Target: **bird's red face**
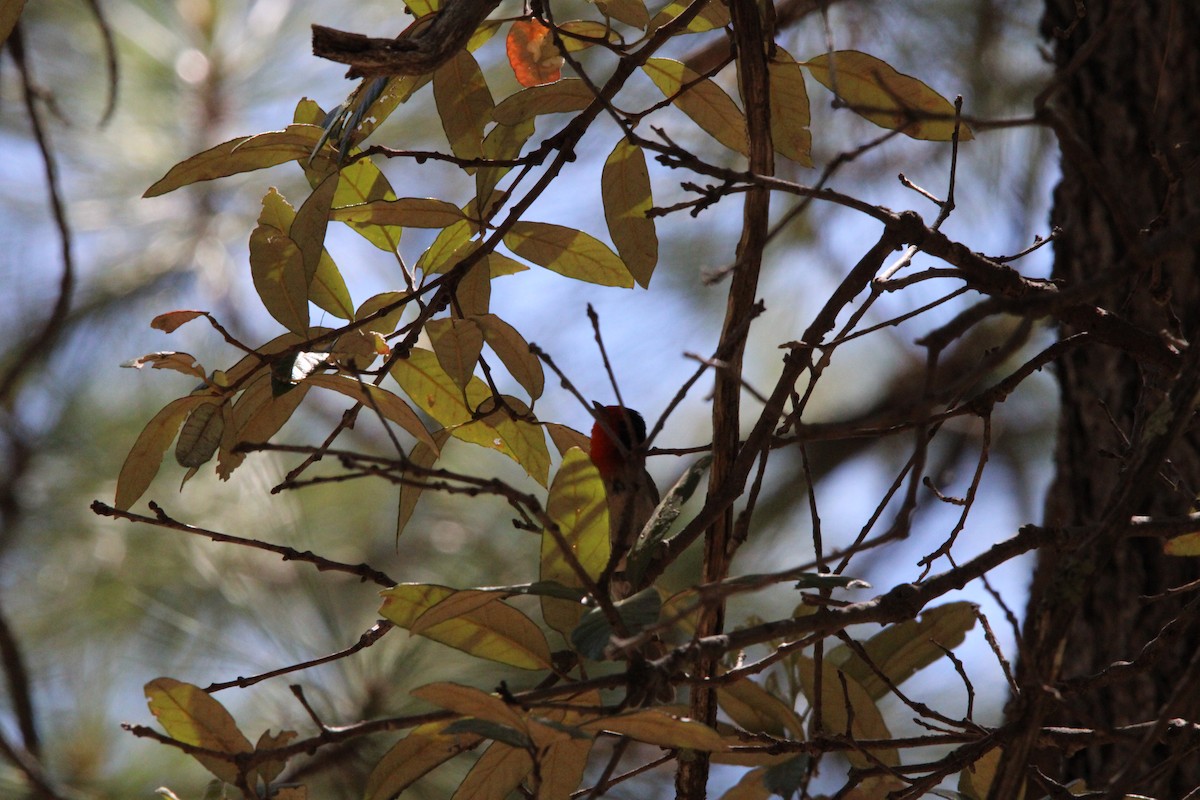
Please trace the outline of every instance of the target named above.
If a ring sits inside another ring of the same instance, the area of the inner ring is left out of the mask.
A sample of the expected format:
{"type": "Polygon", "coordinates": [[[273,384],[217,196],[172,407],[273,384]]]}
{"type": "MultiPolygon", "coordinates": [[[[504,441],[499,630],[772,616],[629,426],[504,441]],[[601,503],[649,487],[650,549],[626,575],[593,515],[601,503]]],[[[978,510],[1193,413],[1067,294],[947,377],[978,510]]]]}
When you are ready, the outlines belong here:
{"type": "Polygon", "coordinates": [[[642,416],[636,411],[618,406],[596,406],[597,416],[604,421],[603,426],[599,420],[593,425],[590,442],[590,457],[604,479],[611,480],[620,473],[626,464],[627,455],[646,440],[646,425],[642,416]],[[617,437],[617,441],[613,440],[610,430],[617,437]]]}

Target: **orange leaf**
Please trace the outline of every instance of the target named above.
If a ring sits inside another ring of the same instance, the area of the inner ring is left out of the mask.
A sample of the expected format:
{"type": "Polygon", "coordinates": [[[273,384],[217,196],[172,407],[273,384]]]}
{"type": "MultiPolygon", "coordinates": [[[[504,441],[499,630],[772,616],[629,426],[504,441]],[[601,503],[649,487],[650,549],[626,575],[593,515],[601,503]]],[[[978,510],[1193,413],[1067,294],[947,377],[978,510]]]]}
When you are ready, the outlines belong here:
{"type": "Polygon", "coordinates": [[[507,39],[507,55],[518,82],[526,88],[555,82],[559,80],[564,59],[556,47],[549,27],[540,21],[535,19],[513,21],[507,39]]]}

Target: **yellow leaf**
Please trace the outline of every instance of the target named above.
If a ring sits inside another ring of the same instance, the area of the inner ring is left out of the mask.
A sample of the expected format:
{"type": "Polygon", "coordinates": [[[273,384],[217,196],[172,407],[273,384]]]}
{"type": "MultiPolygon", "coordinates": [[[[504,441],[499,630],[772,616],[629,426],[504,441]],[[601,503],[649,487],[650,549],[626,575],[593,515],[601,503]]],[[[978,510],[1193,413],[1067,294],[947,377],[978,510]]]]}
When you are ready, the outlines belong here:
{"type": "MultiPolygon", "coordinates": [[[[855,679],[842,673],[826,660],[822,673],[821,696],[822,722],[824,730],[836,735],[850,734],[855,740],[875,740],[890,739],[891,735],[879,709],[869,694],[855,679]]],[[[845,755],[853,765],[865,768],[876,760],[891,767],[899,764],[898,751],[894,748],[871,748],[871,758],[856,750],[848,750],[845,755]]],[[[797,657],[797,670],[804,692],[810,703],[815,703],[815,663],[811,658],[797,657]]]]}
{"type": "Polygon", "coordinates": [[[408,197],[388,200],[378,200],[357,205],[349,205],[332,210],[331,218],[339,221],[394,226],[441,229],[463,220],[464,213],[451,203],[433,198],[408,197]]]}
{"type": "Polygon", "coordinates": [[[578,52],[593,46],[596,42],[590,40],[607,41],[612,44],[619,44],[620,36],[609,25],[593,20],[569,20],[558,25],[563,46],[568,53],[578,52]]]}
{"type": "Polygon", "coordinates": [[[1163,549],[1165,554],[1175,556],[1195,556],[1200,555],[1200,533],[1192,533],[1175,537],[1164,542],[1163,549]]]}
{"type": "Polygon", "coordinates": [[[423,613],[412,625],[409,630],[414,635],[419,635],[429,628],[441,623],[470,613],[490,603],[503,600],[504,592],[469,589],[456,591],[423,613]]]}
{"type": "Polygon", "coordinates": [[[249,244],[251,272],[255,288],[268,312],[290,331],[303,336],[308,326],[308,280],[305,273],[304,255],[287,233],[293,213],[286,200],[272,187],[264,197],[258,225],[252,233],[249,244]],[[289,224],[281,227],[278,223],[285,218],[289,224]]]}
{"type": "Polygon", "coordinates": [[[479,359],[483,344],[483,333],[480,327],[474,320],[468,319],[443,318],[427,322],[426,329],[439,363],[458,387],[463,388],[470,382],[479,359]]]}
{"type": "MultiPolygon", "coordinates": [[[[936,141],[949,141],[953,136],[955,109],[951,103],[920,80],[898,72],[884,61],[859,51],[847,50],[822,55],[803,63],[816,79],[832,91],[854,111],[880,127],[900,131],[911,138],[936,141]]],[[[964,123],[960,129],[960,141],[967,141],[973,138],[972,132],[964,123]]]]}
{"type": "MultiPolygon", "coordinates": [[[[156,679],[146,684],[144,691],[151,712],[171,737],[187,744],[232,755],[251,752],[253,748],[250,742],[238,728],[232,717],[220,703],[198,687],[166,677],[156,679]]],[[[221,780],[236,785],[239,771],[233,762],[206,755],[196,755],[196,759],[221,780]]]]}
{"type": "Polygon", "coordinates": [[[159,470],[163,456],[178,432],[185,419],[192,410],[201,404],[211,402],[211,398],[203,396],[187,396],[173,401],[158,412],[144,428],[128,454],[119,474],[114,503],[115,507],[122,510],[128,509],[141,497],[159,470]]]}
{"type": "Polygon", "coordinates": [[[605,215],[610,235],[622,260],[638,284],[647,289],[658,258],[658,243],[654,221],[645,214],[654,205],[643,150],[623,138],[608,157],[603,169],[601,187],[605,215]]]}
{"type": "Polygon", "coordinates": [[[730,96],[710,79],[699,80],[699,75],[681,62],[663,58],[650,58],[643,67],[644,71],[672,103],[721,144],[743,155],[747,155],[749,150],[745,118],[730,96]]]}
{"type": "Polygon", "coordinates": [[[483,156],[482,145],[485,126],[492,121],[492,112],[495,104],[483,74],[473,56],[464,49],[459,51],[434,73],[433,84],[435,101],[442,125],[454,155],[464,159],[477,159],[483,156]]]}
{"type": "MultiPolygon", "coordinates": [[[[467,404],[467,397],[463,389],[455,384],[442,368],[433,352],[414,347],[405,358],[397,358],[391,368],[391,374],[416,405],[446,428],[470,421],[474,407],[467,404]]],[[[487,394],[486,386],[482,386],[485,397],[487,394]]]]}
{"type": "Polygon", "coordinates": [[[533,762],[528,752],[494,741],[470,769],[450,800],[505,800],[533,770],[533,762]]]}
{"type": "MultiPolygon", "coordinates": [[[[483,157],[490,160],[506,160],[518,158],[522,149],[535,130],[535,118],[531,117],[511,125],[499,123],[489,131],[483,142],[483,157]]],[[[476,174],[476,198],[481,204],[491,196],[497,184],[510,170],[509,166],[482,167],[476,174]]],[[[521,92],[516,96],[525,94],[521,92]]]]}
{"type": "Polygon", "coordinates": [[[475,734],[442,734],[448,723],[438,722],[417,727],[388,751],[372,771],[367,781],[364,793],[366,800],[390,800],[418,779],[433,769],[457,755],[478,745],[483,738],[475,734]]]}
{"type": "Polygon", "coordinates": [[[338,185],[338,177],[334,175],[328,177],[317,186],[296,212],[290,226],[283,229],[302,252],[306,290],[316,274],[318,266],[324,252],[324,243],[331,205],[338,185]]]}
{"type": "Polygon", "coordinates": [[[560,739],[541,752],[538,762],[540,780],[535,797],[539,800],[557,800],[570,797],[582,780],[593,742],[586,738],[576,738],[567,736],[560,739]]]}
{"type": "Polygon", "coordinates": [[[236,138],[193,156],[171,168],[166,175],[145,191],[144,197],[155,197],[193,183],[260,169],[308,157],[323,133],[317,125],[290,125],[285,130],[264,133],[254,136],[236,138]]]}
{"type": "MultiPolygon", "coordinates": [[[[283,730],[275,736],[268,730],[262,733],[255,746],[255,751],[274,749],[286,746],[289,742],[295,739],[298,735],[297,731],[283,730]]],[[[266,762],[258,767],[257,771],[264,781],[268,784],[275,780],[286,766],[286,760],[276,760],[266,762]]]]}
{"type": "Polygon", "coordinates": [[[504,100],[494,109],[493,117],[496,122],[503,125],[514,126],[521,122],[546,114],[571,112],[581,110],[589,106],[595,97],[584,81],[577,79],[564,79],[554,83],[529,87],[515,93],[504,100]]]}
{"type": "MultiPolygon", "coordinates": [[[[491,276],[485,259],[482,259],[467,270],[454,289],[454,296],[464,316],[475,318],[480,324],[484,325],[480,318],[487,315],[490,307],[491,285],[491,276]]],[[[485,325],[484,334],[486,341],[489,335],[485,325]]],[[[513,368],[507,365],[511,373],[513,368]]],[[[503,360],[504,356],[497,352],[503,360]]],[[[495,345],[491,345],[495,351],[495,345]]]]}
{"type": "Polygon", "coordinates": [[[442,230],[427,250],[418,259],[416,267],[428,275],[444,272],[462,258],[455,259],[455,255],[461,247],[469,242],[472,234],[472,226],[469,220],[461,219],[442,230]]]}
{"type": "MultiPolygon", "coordinates": [[[[731,22],[727,6],[720,0],[708,0],[702,9],[687,25],[682,33],[702,33],[723,28],[731,22]]],[[[690,7],[690,3],[672,0],[658,12],[651,22],[649,27],[650,31],[656,31],[675,18],[690,7]]]]}
{"type": "MultiPolygon", "coordinates": [[[[598,471],[584,451],[572,449],[567,452],[551,486],[547,503],[547,512],[557,525],[563,538],[582,567],[593,580],[599,577],[608,562],[611,550],[608,507],[603,482],[598,471]]],[[[548,530],[542,533],[540,580],[557,582],[570,587],[582,587],[583,583],[572,568],[557,541],[548,530]]],[[[546,624],[568,638],[586,609],[580,603],[543,596],[540,601],[546,624]]]]}
{"type": "Polygon", "coordinates": [[[361,403],[370,410],[376,411],[389,420],[396,423],[431,449],[435,457],[439,451],[439,447],[417,415],[403,399],[384,389],[340,375],[330,374],[312,374],[305,379],[306,384],[338,392],[361,403]]]}
{"type": "MultiPolygon", "coordinates": [[[[550,652],[543,633],[526,615],[504,603],[490,603],[472,612],[428,628],[421,635],[481,658],[525,669],[542,669],[550,666],[550,652]]],[[[452,594],[454,590],[446,587],[428,584],[401,584],[381,593],[384,599],[380,614],[401,627],[408,629],[428,610],[452,594]]]]}
{"type": "Polygon", "coordinates": [[[483,314],[475,318],[482,329],[485,342],[500,359],[513,377],[529,393],[531,400],[540,397],[544,388],[544,373],[539,359],[531,352],[528,344],[514,328],[498,316],[491,314],[483,314]]]}
{"type": "Polygon", "coordinates": [[[528,407],[518,398],[504,394],[503,399],[507,408],[499,408],[480,419],[456,429],[453,435],[466,441],[472,441],[502,451],[523,467],[528,474],[542,486],[546,486],[549,473],[550,460],[544,432],[540,425],[521,419],[514,419],[507,409],[511,408],[517,414],[528,417],[528,407]]]}
{"type": "Polygon", "coordinates": [[[634,279],[621,259],[600,241],[581,231],[553,224],[523,221],[515,223],[504,237],[504,245],[517,255],[545,268],[566,276],[598,285],[632,288],[634,279]]]}
{"type": "Polygon", "coordinates": [[[580,727],[589,732],[607,731],[627,736],[636,740],[668,748],[677,748],[716,752],[726,750],[726,744],[715,730],[695,720],[677,717],[656,709],[644,709],[586,723],[580,727]]]}
{"type": "Polygon", "coordinates": [[[795,162],[807,167],[813,167],[811,155],[810,109],[803,72],[793,58],[781,48],[776,47],[775,54],[768,63],[771,117],[770,122],[773,146],[777,152],[795,162]]]}

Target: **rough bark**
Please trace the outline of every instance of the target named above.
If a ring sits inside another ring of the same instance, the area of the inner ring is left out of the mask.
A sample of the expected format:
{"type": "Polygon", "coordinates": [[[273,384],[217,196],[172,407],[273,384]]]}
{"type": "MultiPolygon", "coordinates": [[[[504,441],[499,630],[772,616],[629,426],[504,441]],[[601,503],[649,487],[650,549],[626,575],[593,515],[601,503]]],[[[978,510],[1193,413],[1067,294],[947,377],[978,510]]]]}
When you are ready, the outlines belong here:
{"type": "MultiPolygon", "coordinates": [[[[1108,281],[1101,277],[1149,236],[1195,224],[1200,196],[1200,4],[1178,0],[1087,0],[1079,18],[1074,0],[1047,0],[1043,31],[1053,43],[1059,77],[1045,109],[1062,145],[1062,177],[1054,195],[1053,223],[1063,231],[1056,243],[1054,276],[1072,286],[1100,285],[1096,304],[1185,350],[1184,342],[1200,343],[1200,266],[1195,242],[1162,258],[1141,260],[1108,281]]],[[[1164,556],[1160,540],[1117,536],[1107,539],[1107,553],[1042,553],[1027,614],[1026,642],[1035,648],[1050,633],[1048,603],[1074,604],[1043,652],[1022,653],[1023,692],[1044,691],[1046,698],[1041,723],[1107,730],[1160,718],[1200,719],[1200,688],[1193,658],[1200,650],[1200,625],[1183,609],[1195,592],[1152,601],[1145,598],[1200,578],[1197,560],[1164,556]],[[1177,623],[1130,669],[1109,671],[1116,680],[1085,681],[1120,660],[1133,661],[1173,619],[1177,623]],[[1095,557],[1077,596],[1063,596],[1070,572],[1095,557]]],[[[1047,499],[1046,524],[1075,527],[1084,542],[1126,486],[1134,454],[1156,433],[1152,414],[1177,388],[1178,376],[1149,367],[1115,348],[1093,346],[1078,349],[1060,364],[1062,403],[1056,478],[1047,499]]],[[[1109,786],[1162,798],[1181,798],[1200,784],[1200,740],[1194,735],[1161,735],[1152,743],[1132,735],[1124,742],[1083,749],[1071,756],[1031,754],[1056,781],[1083,778],[1092,790],[1109,786]]],[[[1167,458],[1131,504],[1132,513],[1174,518],[1195,510],[1200,483],[1200,450],[1196,426],[1190,425],[1166,450],[1167,458]]],[[[1014,702],[1014,713],[1028,712],[1029,697],[1014,702]]]]}

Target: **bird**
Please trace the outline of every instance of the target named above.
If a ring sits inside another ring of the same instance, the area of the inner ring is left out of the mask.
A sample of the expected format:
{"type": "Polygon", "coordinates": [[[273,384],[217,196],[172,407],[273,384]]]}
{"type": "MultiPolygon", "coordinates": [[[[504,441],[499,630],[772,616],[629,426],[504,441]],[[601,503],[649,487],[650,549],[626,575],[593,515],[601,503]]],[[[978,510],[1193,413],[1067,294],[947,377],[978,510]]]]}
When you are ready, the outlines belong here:
{"type": "Polygon", "coordinates": [[[612,575],[611,588],[614,594],[626,594],[629,586],[621,587],[625,557],[637,542],[638,537],[660,502],[658,489],[645,467],[645,455],[642,449],[646,440],[646,424],[640,413],[620,405],[603,405],[595,402],[593,409],[595,420],[591,433],[589,455],[604,484],[609,509],[611,554],[608,572],[612,575]]]}

